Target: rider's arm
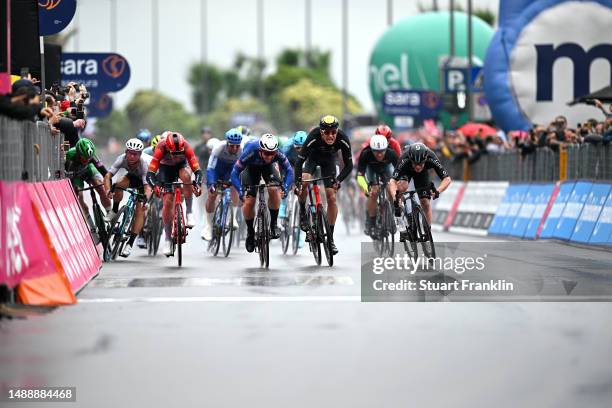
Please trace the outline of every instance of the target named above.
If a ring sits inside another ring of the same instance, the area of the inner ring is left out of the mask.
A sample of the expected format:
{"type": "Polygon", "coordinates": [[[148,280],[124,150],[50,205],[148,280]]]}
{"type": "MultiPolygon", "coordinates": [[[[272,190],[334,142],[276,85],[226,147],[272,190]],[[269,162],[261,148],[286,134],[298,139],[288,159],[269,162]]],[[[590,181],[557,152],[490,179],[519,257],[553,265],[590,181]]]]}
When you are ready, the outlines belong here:
{"type": "Polygon", "coordinates": [[[165,152],[164,147],[160,146],[161,144],[162,143],[158,143],[158,144],[154,150],[153,155],[153,157],[149,165],[148,170],[150,172],[156,173],[158,170],[160,161],[163,159],[165,152]]]}
{"type": "Polygon", "coordinates": [[[364,176],[367,167],[367,163],[366,152],[363,150],[359,156],[357,170],[357,183],[361,189],[364,193],[368,193],[368,185],[367,181],[364,176]]]}
{"type": "Polygon", "coordinates": [[[310,132],[310,133],[306,139],[299,154],[297,156],[296,162],[294,168],[294,174],[295,180],[300,180],[301,182],[302,176],[302,168],[304,163],[311,153],[312,151],[312,147],[315,142],[316,135],[314,130],[310,132]]]}
{"type": "Polygon", "coordinates": [[[430,157],[428,160],[432,167],[435,171],[439,178],[440,178],[441,182],[437,189],[440,193],[446,190],[451,183],[451,179],[448,173],[439,160],[436,155],[432,152],[430,157]]]}
{"type": "Polygon", "coordinates": [[[200,167],[198,159],[194,152],[193,148],[189,145],[185,145],[185,155],[191,169],[195,172],[200,169],[200,167]]]}
{"type": "Polygon", "coordinates": [[[392,137],[390,138],[389,139],[389,145],[397,155],[398,157],[401,156],[401,146],[399,142],[395,139],[392,137]]]}
{"type": "MultiPolygon", "coordinates": [[[[121,167],[123,160],[124,155],[122,153],[115,161],[104,177],[105,186],[108,191],[111,188],[112,184],[112,177],[118,172],[121,167]]],[[[143,175],[143,182],[147,183],[146,182],[143,175]]]]}
{"type": "Polygon", "coordinates": [[[241,157],[234,165],[230,176],[232,184],[236,190],[236,191],[240,192],[241,190],[241,186],[240,175],[243,170],[244,170],[244,166],[241,160],[244,156],[244,153],[241,157]]]}
{"type": "Polygon", "coordinates": [[[283,166],[285,173],[285,175],[283,183],[285,191],[287,191],[291,185],[293,181],[294,173],[290,163],[288,159],[284,154],[281,153],[277,155],[277,161],[283,166]]]}
{"type": "Polygon", "coordinates": [[[344,167],[340,173],[337,178],[339,182],[342,182],[351,172],[353,168],[352,154],[350,144],[348,138],[339,130],[338,137],[343,136],[340,142],[340,146],[341,148],[344,165],[344,167]]]}

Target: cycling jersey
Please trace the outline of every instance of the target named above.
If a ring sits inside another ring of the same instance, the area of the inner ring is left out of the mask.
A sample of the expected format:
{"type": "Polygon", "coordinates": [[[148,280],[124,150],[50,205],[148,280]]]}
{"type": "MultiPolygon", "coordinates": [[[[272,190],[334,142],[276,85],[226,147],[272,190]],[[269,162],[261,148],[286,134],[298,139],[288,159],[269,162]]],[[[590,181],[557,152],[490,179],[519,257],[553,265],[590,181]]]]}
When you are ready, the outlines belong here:
{"type": "MultiPolygon", "coordinates": [[[[278,151],[270,163],[266,163],[261,157],[259,153],[259,140],[254,140],[245,144],[241,155],[239,159],[234,165],[231,174],[231,180],[233,185],[238,191],[242,191],[242,187],[240,178],[240,174],[246,169],[255,168],[262,168],[271,169],[268,173],[267,169],[265,174],[272,173],[273,164],[277,162],[279,166],[283,168],[285,176],[283,182],[284,189],[287,191],[293,180],[293,171],[287,158],[282,152],[278,151]]],[[[260,180],[253,180],[257,184],[260,180]]]]}
{"type": "Polygon", "coordinates": [[[240,157],[242,149],[240,147],[236,154],[230,154],[227,147],[227,141],[222,141],[212,151],[209,159],[206,174],[207,172],[206,182],[208,187],[214,185],[217,180],[229,181],[233,167],[236,162],[240,157]]]}
{"type": "MultiPolygon", "coordinates": [[[[408,151],[405,151],[399,159],[399,164],[396,168],[392,178],[397,179],[403,177],[410,178],[419,173],[414,171],[412,161],[408,157],[408,151]]],[[[430,169],[434,169],[439,178],[442,179],[448,177],[449,175],[437,157],[435,153],[428,148],[426,148],[427,157],[425,161],[425,166],[422,172],[426,172],[430,169]]]]}
{"type": "Polygon", "coordinates": [[[151,156],[153,155],[154,149],[152,146],[147,146],[143,151],[143,153],[148,155],[151,156]]]}
{"type": "Polygon", "coordinates": [[[385,169],[390,165],[396,168],[399,157],[396,152],[392,149],[386,149],[384,157],[382,161],[379,161],[375,158],[374,153],[368,145],[361,153],[358,160],[357,172],[361,175],[365,174],[366,170],[369,166],[372,169],[377,172],[381,172],[385,169]]]}
{"type": "Polygon", "coordinates": [[[130,167],[126,157],[126,153],[122,153],[116,160],[112,166],[109,171],[112,175],[116,175],[121,168],[127,170],[128,177],[133,176],[137,177],[142,180],[143,184],[147,184],[146,179],[146,174],[148,170],[149,165],[152,159],[150,155],[142,153],[138,163],[134,167],[130,167]]]}
{"type": "MultiPolygon", "coordinates": [[[[302,167],[307,159],[322,168],[322,177],[335,176],[336,166],[336,154],[340,149],[343,159],[344,167],[336,179],[341,182],[351,173],[353,166],[350,142],[347,136],[343,131],[339,129],[333,144],[329,145],[323,139],[319,127],[315,127],[309,134],[302,148],[295,165],[295,178],[301,180],[302,174],[302,167]]],[[[326,180],[325,187],[330,187],[329,180],[326,180]]],[[[310,168],[313,166],[306,166],[310,168]]]]}
{"type": "Polygon", "coordinates": [[[188,142],[185,141],[184,151],[174,154],[168,153],[165,143],[165,138],[162,138],[158,143],[154,151],[153,158],[149,166],[149,171],[157,172],[160,164],[170,166],[183,166],[186,161],[194,172],[200,168],[198,160],[193,149],[188,142]]]}
{"type": "Polygon", "coordinates": [[[286,156],[292,166],[294,166],[297,161],[298,157],[298,153],[294,147],[292,141],[290,138],[289,142],[285,143],[280,149],[282,153],[286,156]]]}

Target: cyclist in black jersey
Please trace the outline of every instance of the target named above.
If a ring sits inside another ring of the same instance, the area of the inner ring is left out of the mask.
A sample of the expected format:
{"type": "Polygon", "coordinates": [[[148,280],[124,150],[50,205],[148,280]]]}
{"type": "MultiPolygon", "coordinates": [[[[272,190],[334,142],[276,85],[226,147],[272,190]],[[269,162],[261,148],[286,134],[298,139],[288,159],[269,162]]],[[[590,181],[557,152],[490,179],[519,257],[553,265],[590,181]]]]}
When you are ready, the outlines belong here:
{"type": "MultiPolygon", "coordinates": [[[[321,169],[321,177],[332,177],[324,180],[328,219],[333,235],[337,215],[336,192],[340,187],[341,182],[351,173],[353,166],[351,149],[348,137],[339,127],[338,119],[331,115],[326,115],[321,120],[319,125],[310,132],[299,154],[294,168],[296,184],[296,193],[299,197],[301,221],[303,229],[306,229],[305,205],[307,193],[306,184],[301,184],[302,177],[307,180],[312,178],[318,165],[321,169]],[[337,161],[336,156],[337,151],[341,151],[344,166],[341,172],[336,176],[337,161]]],[[[331,248],[334,255],[338,252],[332,238],[331,248]]]]}
{"type": "MultiPolygon", "coordinates": [[[[452,182],[451,178],[439,160],[434,152],[421,143],[416,143],[409,146],[400,157],[399,163],[394,172],[390,185],[390,189],[391,197],[395,197],[397,190],[404,191],[408,187],[398,188],[397,181],[401,179],[414,179],[414,185],[415,189],[424,189],[418,191],[420,202],[429,223],[431,226],[432,214],[432,209],[430,203],[433,194],[433,199],[437,199],[440,193],[446,190],[452,182]],[[430,190],[426,189],[432,184],[429,178],[429,171],[431,168],[435,171],[441,181],[437,189],[434,187],[430,190]]],[[[396,215],[401,213],[398,200],[395,200],[396,215]]],[[[400,236],[400,242],[404,237],[400,236]]]]}

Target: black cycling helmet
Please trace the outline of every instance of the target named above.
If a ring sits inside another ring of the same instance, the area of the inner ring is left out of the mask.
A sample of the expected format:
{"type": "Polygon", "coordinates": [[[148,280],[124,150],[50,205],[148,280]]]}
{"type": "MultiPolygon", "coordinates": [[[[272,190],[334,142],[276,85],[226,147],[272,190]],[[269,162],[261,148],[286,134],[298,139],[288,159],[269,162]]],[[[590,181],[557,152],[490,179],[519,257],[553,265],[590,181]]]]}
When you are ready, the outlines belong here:
{"type": "Polygon", "coordinates": [[[327,115],[321,118],[319,126],[321,130],[333,129],[337,129],[339,126],[339,122],[337,118],[335,116],[331,115],[327,115]]]}
{"type": "Polygon", "coordinates": [[[408,151],[408,157],[413,163],[418,164],[424,162],[427,158],[427,153],[428,149],[424,144],[420,143],[416,143],[409,146],[408,151]]]}

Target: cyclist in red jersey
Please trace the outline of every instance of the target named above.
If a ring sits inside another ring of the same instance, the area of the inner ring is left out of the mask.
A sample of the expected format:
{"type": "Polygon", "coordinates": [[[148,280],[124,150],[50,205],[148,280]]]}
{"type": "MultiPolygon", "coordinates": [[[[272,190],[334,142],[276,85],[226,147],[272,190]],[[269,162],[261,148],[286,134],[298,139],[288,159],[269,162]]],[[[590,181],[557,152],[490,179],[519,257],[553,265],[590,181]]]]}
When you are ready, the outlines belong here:
{"type": "MultiPolygon", "coordinates": [[[[401,145],[396,139],[392,137],[392,131],[389,126],[382,124],[377,127],[374,135],[381,135],[386,137],[388,142],[389,147],[397,153],[398,157],[402,155],[401,149],[401,145]]],[[[357,157],[359,157],[365,148],[370,146],[370,138],[369,138],[361,144],[359,154],[358,152],[357,157]]]]}
{"type": "MultiPolygon", "coordinates": [[[[185,199],[186,209],[187,227],[191,228],[196,224],[192,213],[193,191],[198,197],[201,193],[201,185],[203,177],[203,173],[193,149],[180,133],[169,131],[163,133],[154,151],[147,175],[147,181],[154,189],[155,194],[159,196],[161,192],[159,184],[172,183],[180,179],[185,184],[183,192],[185,199]],[[190,167],[196,177],[192,185],[190,167]]],[[[164,254],[168,256],[171,252],[173,207],[174,196],[171,191],[164,191],[162,218],[164,223],[165,237],[164,254]]]]}

